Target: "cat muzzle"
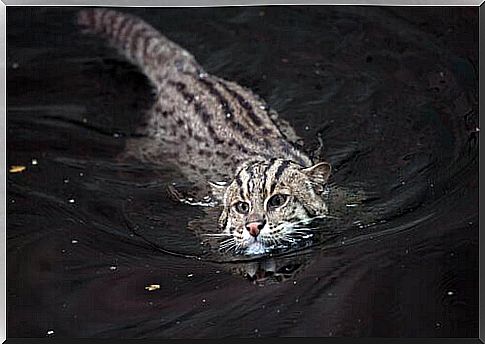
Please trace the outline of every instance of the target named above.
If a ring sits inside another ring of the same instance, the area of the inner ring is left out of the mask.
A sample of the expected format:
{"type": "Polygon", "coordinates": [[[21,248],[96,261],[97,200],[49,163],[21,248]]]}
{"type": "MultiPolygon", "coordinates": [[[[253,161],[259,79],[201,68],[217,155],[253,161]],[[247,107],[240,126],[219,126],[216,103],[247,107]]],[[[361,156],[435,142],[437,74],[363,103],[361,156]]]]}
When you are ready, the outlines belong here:
{"type": "Polygon", "coordinates": [[[251,236],[256,237],[258,236],[260,232],[264,227],[266,223],[265,219],[261,221],[257,221],[248,223],[245,225],[246,228],[249,232],[251,236]]]}

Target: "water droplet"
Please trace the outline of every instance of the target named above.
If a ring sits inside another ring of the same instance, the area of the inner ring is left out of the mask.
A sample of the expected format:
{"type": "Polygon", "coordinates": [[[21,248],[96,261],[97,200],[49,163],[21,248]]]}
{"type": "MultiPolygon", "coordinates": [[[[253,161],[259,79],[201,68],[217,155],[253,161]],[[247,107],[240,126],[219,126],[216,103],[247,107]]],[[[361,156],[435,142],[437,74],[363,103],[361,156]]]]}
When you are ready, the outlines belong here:
{"type": "Polygon", "coordinates": [[[304,130],[305,129],[307,131],[311,128],[309,126],[305,126],[304,130]]]}
{"type": "Polygon", "coordinates": [[[202,303],[206,303],[206,299],[202,299],[202,303]]]}
{"type": "Polygon", "coordinates": [[[145,290],[150,291],[152,291],[160,289],[160,285],[158,284],[151,284],[147,286],[146,285],[145,290]]]}
{"type": "Polygon", "coordinates": [[[187,274],[188,279],[189,278],[194,276],[194,274],[190,273],[191,274],[187,274]]]}
{"type": "Polygon", "coordinates": [[[84,174],[85,173],[81,172],[80,171],[79,176],[83,177],[81,176],[84,176],[84,174]]]}
{"type": "Polygon", "coordinates": [[[72,239],[71,242],[73,244],[77,244],[78,242],[78,240],[74,239],[72,239]]]}
{"type": "Polygon", "coordinates": [[[454,292],[452,291],[448,291],[447,294],[447,295],[451,296],[454,295],[454,292]]]}
{"type": "Polygon", "coordinates": [[[231,118],[232,114],[230,113],[226,113],[226,118],[231,118]]]}
{"type": "Polygon", "coordinates": [[[75,200],[73,199],[69,199],[69,203],[75,203],[75,200]]]}
{"type": "Polygon", "coordinates": [[[69,183],[69,179],[66,178],[62,181],[66,184],[69,183]]]}
{"type": "Polygon", "coordinates": [[[117,268],[116,266],[110,266],[110,270],[114,271],[118,269],[117,268]]]}
{"type": "Polygon", "coordinates": [[[52,330],[48,330],[47,333],[47,335],[53,335],[54,333],[54,331],[52,330]]]}
{"type": "Polygon", "coordinates": [[[32,159],[31,164],[33,165],[37,165],[38,163],[37,159],[33,158],[35,159],[32,159]]]}

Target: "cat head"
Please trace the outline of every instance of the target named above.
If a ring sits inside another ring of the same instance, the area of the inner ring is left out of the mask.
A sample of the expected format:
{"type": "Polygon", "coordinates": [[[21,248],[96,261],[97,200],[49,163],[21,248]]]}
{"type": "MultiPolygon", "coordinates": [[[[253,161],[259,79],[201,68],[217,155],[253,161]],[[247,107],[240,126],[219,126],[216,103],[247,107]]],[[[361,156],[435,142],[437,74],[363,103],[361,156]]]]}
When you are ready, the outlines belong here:
{"type": "Polygon", "coordinates": [[[272,248],[293,243],[309,237],[311,233],[304,225],[316,216],[324,215],[327,211],[327,207],[321,195],[327,182],[331,169],[330,164],[322,162],[307,168],[288,160],[278,159],[266,161],[255,161],[244,164],[237,172],[235,178],[229,184],[211,183],[213,196],[222,203],[223,208],[218,224],[229,237],[220,247],[230,249],[247,254],[258,254],[266,252],[272,248]]]}

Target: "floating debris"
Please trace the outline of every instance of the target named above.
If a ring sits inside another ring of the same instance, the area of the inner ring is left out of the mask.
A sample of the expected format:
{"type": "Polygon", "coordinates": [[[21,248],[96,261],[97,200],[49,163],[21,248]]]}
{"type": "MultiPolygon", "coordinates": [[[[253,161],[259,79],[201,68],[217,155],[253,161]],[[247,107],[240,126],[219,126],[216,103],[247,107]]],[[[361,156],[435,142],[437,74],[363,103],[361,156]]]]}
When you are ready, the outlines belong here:
{"type": "Polygon", "coordinates": [[[110,268],[109,269],[113,271],[117,270],[117,267],[115,266],[110,266],[110,268]]]}
{"type": "Polygon", "coordinates": [[[13,69],[17,69],[19,67],[19,63],[15,62],[13,64],[12,62],[12,67],[13,69]]]}
{"type": "Polygon", "coordinates": [[[54,331],[52,330],[48,330],[47,333],[47,335],[53,335],[54,333],[54,331]]]}
{"type": "Polygon", "coordinates": [[[147,286],[146,285],[145,290],[152,291],[160,289],[160,285],[158,284],[151,284],[147,286]]]}
{"type": "Polygon", "coordinates": [[[72,239],[71,242],[73,244],[77,244],[78,242],[78,240],[74,239],[72,239]]]}
{"type": "Polygon", "coordinates": [[[454,292],[452,291],[448,291],[447,294],[447,295],[451,296],[454,295],[454,292]]]}
{"type": "Polygon", "coordinates": [[[21,165],[13,165],[12,167],[11,165],[9,172],[12,173],[18,173],[23,171],[27,168],[25,166],[21,165]]]}
{"type": "Polygon", "coordinates": [[[188,278],[192,277],[195,275],[191,273],[187,275],[188,278]]]}
{"type": "Polygon", "coordinates": [[[75,203],[75,199],[69,199],[68,202],[71,203],[75,203]]]}
{"type": "Polygon", "coordinates": [[[33,165],[37,165],[38,163],[37,159],[33,158],[35,159],[32,159],[31,164],[33,165]]]}

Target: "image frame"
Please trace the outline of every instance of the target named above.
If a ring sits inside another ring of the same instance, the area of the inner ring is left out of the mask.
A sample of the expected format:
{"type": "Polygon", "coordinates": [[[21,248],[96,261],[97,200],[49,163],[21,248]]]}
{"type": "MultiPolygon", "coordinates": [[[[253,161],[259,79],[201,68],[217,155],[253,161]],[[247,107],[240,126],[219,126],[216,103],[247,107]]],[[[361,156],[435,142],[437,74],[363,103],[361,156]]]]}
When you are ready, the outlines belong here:
{"type": "MultiPolygon", "coordinates": [[[[1,100],[2,119],[0,129],[3,145],[0,156],[2,183],[3,191],[0,196],[1,209],[0,216],[2,223],[2,253],[4,258],[0,267],[2,277],[0,307],[0,335],[2,342],[17,343],[45,341],[81,343],[88,342],[117,342],[121,339],[112,339],[104,340],[91,338],[87,339],[74,338],[69,340],[53,338],[44,339],[28,338],[8,338],[6,326],[7,310],[6,285],[7,281],[6,268],[6,224],[7,220],[6,203],[6,178],[7,170],[6,157],[7,153],[6,148],[6,70],[6,32],[7,28],[6,17],[8,6],[94,6],[107,7],[111,6],[130,7],[181,7],[234,6],[281,5],[348,5],[439,6],[479,6],[479,108],[485,108],[482,93],[485,74],[485,39],[485,7],[481,1],[447,0],[410,0],[370,1],[346,1],[342,0],[329,2],[321,1],[274,1],[210,0],[155,1],[143,0],[135,2],[114,0],[101,2],[89,1],[70,1],[12,0],[6,1],[2,0],[0,13],[1,33],[1,45],[4,49],[2,56],[2,67],[3,89],[1,100]]],[[[299,341],[325,343],[448,343],[485,343],[485,331],[484,327],[485,309],[483,302],[483,281],[485,274],[485,268],[482,262],[485,258],[485,253],[483,249],[479,250],[479,337],[475,338],[341,338],[277,338],[281,341],[291,343],[299,341]]],[[[482,226],[482,211],[483,189],[479,177],[479,247],[485,247],[482,226]]],[[[484,143],[480,142],[479,147],[479,173],[483,169],[484,163],[482,157],[484,150],[484,143]]],[[[207,339],[197,340],[183,340],[183,342],[222,342],[226,339],[207,339]]],[[[256,339],[248,338],[243,342],[261,341],[267,338],[256,339]]],[[[151,339],[139,339],[134,341],[148,342],[155,341],[151,339]]],[[[159,342],[169,342],[174,341],[167,339],[155,339],[159,342]]],[[[480,112],[479,121],[482,117],[480,112]]]]}

